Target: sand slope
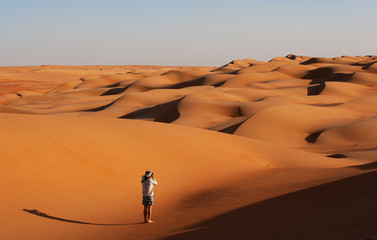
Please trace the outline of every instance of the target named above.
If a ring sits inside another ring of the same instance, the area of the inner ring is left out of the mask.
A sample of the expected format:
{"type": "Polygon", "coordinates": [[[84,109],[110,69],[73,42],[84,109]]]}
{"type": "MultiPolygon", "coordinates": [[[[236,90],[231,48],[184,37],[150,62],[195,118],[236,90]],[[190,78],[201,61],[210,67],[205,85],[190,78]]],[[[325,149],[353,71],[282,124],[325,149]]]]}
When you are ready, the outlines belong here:
{"type": "MultiPolygon", "coordinates": [[[[60,218],[90,223],[109,224],[127,224],[140,222],[140,176],[145,169],[153,169],[161,184],[157,189],[159,206],[155,217],[163,222],[164,212],[169,210],[169,206],[173,205],[192,194],[207,190],[245,174],[251,175],[272,169],[284,167],[307,168],[334,168],[357,164],[351,160],[337,160],[299,151],[290,150],[253,140],[199,129],[129,120],[98,119],[8,114],[1,114],[0,118],[2,137],[0,141],[1,161],[1,182],[0,189],[2,198],[1,209],[2,239],[79,239],[85,237],[92,239],[102,239],[111,229],[102,226],[75,224],[39,217],[22,210],[36,210],[60,218]],[[23,226],[21,231],[15,231],[15,226],[23,226]],[[47,228],[50,234],[45,235],[47,228]]],[[[119,240],[130,234],[138,234],[140,230],[135,224],[136,228],[117,228],[119,240]]]]}
{"type": "Polygon", "coordinates": [[[325,240],[338,239],[350,240],[355,239],[376,239],[377,235],[376,229],[374,224],[377,220],[377,209],[374,205],[377,199],[377,172],[373,172],[355,176],[291,193],[254,203],[212,218],[189,227],[190,231],[175,234],[165,239],[231,239],[252,238],[264,240],[271,239],[321,239],[325,240]]]}

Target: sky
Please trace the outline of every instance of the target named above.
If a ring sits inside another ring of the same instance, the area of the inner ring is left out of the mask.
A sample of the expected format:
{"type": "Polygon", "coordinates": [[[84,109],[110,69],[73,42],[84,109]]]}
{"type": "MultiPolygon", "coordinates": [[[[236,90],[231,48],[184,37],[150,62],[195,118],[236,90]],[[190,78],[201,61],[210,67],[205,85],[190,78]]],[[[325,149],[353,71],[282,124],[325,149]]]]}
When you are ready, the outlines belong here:
{"type": "Polygon", "coordinates": [[[235,59],[251,58],[266,61],[278,56],[292,54],[316,57],[333,57],[345,55],[377,55],[377,0],[310,0],[287,0],[283,1],[273,0],[225,0],[63,0],[0,0],[0,66],[16,66],[29,65],[36,66],[44,64],[63,65],[152,65],[220,66],[235,59]]]}

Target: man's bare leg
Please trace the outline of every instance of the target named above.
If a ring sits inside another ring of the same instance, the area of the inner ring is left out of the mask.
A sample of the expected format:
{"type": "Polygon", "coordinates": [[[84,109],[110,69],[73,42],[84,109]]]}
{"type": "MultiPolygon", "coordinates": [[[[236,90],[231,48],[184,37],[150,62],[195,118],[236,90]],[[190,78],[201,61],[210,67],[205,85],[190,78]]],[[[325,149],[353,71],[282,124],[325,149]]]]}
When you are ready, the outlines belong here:
{"type": "Polygon", "coordinates": [[[148,205],[148,223],[152,223],[154,221],[151,220],[152,212],[152,206],[150,205],[148,205]]]}
{"type": "Polygon", "coordinates": [[[144,215],[144,223],[148,223],[147,218],[148,210],[148,206],[150,205],[144,205],[144,213],[143,211],[144,215]]]}

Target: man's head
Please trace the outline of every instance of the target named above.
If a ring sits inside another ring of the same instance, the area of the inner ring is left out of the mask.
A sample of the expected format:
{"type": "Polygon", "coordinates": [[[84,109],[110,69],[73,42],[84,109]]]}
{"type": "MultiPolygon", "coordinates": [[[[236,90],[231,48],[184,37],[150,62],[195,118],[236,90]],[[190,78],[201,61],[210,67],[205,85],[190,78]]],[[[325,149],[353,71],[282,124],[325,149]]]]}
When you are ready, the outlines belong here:
{"type": "Polygon", "coordinates": [[[153,176],[153,172],[149,171],[146,171],[144,177],[148,178],[153,176]]]}

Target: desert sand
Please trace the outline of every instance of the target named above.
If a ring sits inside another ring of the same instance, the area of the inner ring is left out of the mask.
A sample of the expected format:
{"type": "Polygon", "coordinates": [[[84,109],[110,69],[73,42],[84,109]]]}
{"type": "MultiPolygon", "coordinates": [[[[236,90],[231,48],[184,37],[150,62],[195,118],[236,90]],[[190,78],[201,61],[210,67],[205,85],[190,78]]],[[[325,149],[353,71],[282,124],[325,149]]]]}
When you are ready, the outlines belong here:
{"type": "Polygon", "coordinates": [[[377,56],[346,56],[331,58],[289,55],[264,62],[251,59],[235,60],[221,67],[129,66],[72,66],[0,67],[0,209],[1,239],[219,239],[377,239],[377,133],[377,56]],[[155,189],[154,224],[143,224],[140,179],[145,170],[153,170],[159,183],[155,189]]]}

